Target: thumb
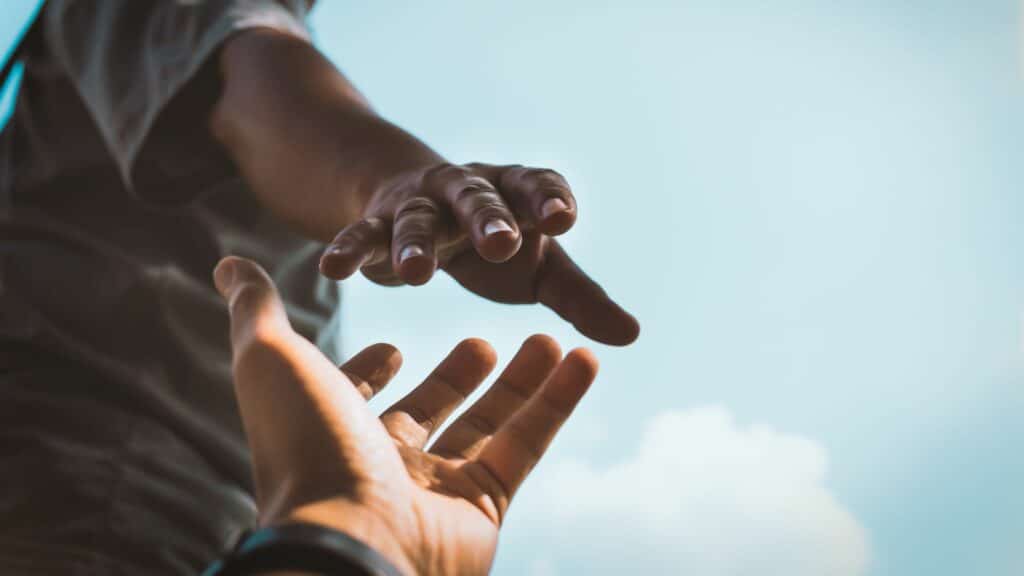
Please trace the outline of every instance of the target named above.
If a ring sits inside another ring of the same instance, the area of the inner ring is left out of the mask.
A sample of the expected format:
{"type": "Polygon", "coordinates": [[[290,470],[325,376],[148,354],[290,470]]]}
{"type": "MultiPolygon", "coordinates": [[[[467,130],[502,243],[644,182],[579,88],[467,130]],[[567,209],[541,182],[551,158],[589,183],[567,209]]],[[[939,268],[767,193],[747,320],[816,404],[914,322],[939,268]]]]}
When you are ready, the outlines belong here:
{"type": "Polygon", "coordinates": [[[640,328],[636,319],[611,299],[602,288],[576,265],[554,239],[548,242],[547,252],[542,269],[538,272],[537,295],[539,301],[575,326],[583,335],[603,343],[618,346],[628,345],[637,339],[640,328]]]}
{"type": "Polygon", "coordinates": [[[229,306],[235,389],[240,414],[252,454],[257,500],[263,517],[275,517],[297,502],[309,502],[333,493],[351,489],[364,479],[367,471],[401,469],[401,462],[381,424],[368,409],[361,395],[343,373],[312,344],[291,329],[284,306],[270,277],[254,262],[236,257],[222,259],[214,271],[214,283],[229,306]]]}
{"type": "Polygon", "coordinates": [[[251,343],[257,335],[289,334],[291,330],[283,304],[271,279],[261,266],[250,260],[229,255],[218,263],[213,274],[215,286],[227,302],[231,321],[231,336],[232,346],[237,355],[239,349],[251,343]]]}

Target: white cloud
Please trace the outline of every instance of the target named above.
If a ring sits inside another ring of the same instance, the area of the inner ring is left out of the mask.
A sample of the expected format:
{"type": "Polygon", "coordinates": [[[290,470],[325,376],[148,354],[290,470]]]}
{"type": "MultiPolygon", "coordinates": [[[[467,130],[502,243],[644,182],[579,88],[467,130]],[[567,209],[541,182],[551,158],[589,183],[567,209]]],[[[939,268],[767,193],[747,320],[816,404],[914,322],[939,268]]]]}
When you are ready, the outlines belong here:
{"type": "Polygon", "coordinates": [[[699,576],[753,575],[818,576],[850,576],[864,573],[867,564],[868,546],[864,530],[824,485],[827,463],[826,451],[814,441],[761,426],[740,427],[728,411],[719,407],[705,407],[683,412],[666,412],[649,421],[638,452],[625,461],[602,470],[574,461],[553,462],[539,478],[530,500],[530,523],[540,521],[544,526],[533,532],[536,554],[533,567],[538,574],[683,574],[699,576]]]}

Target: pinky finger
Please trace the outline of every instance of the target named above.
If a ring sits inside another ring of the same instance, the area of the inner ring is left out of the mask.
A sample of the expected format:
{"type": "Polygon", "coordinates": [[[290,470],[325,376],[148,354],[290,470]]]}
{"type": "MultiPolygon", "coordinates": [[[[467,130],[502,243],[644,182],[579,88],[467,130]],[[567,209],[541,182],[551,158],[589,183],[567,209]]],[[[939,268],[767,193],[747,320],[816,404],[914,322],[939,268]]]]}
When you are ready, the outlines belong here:
{"type": "Polygon", "coordinates": [[[390,227],[387,222],[379,218],[365,218],[348,226],[339,233],[326,248],[320,260],[319,269],[324,276],[337,280],[345,280],[365,265],[387,258],[390,235],[390,227]]]}

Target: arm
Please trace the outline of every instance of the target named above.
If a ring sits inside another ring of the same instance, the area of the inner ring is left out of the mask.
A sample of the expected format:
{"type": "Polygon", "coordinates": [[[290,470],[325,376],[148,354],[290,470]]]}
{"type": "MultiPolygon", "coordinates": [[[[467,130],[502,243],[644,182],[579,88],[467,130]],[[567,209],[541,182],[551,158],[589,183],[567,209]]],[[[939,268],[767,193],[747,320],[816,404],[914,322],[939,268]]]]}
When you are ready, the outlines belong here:
{"type": "Polygon", "coordinates": [[[425,168],[445,162],[438,154],[406,132],[376,115],[356,88],[311,44],[293,36],[266,29],[244,32],[228,42],[221,52],[222,94],[210,117],[210,132],[223,144],[259,200],[270,210],[308,236],[328,243],[339,231],[360,218],[386,176],[425,168]]]}
{"type": "Polygon", "coordinates": [[[309,237],[330,243],[320,264],[323,274],[341,280],[360,270],[370,279],[385,284],[423,284],[440,267],[468,289],[489,299],[511,303],[542,302],[586,334],[605,343],[626,344],[637,338],[638,324],[573,263],[552,237],[568,230],[576,219],[576,202],[565,179],[552,170],[481,164],[453,165],[413,136],[377,115],[354,87],[324,56],[305,40],[270,30],[253,30],[237,35],[225,45],[220,55],[221,93],[210,117],[210,132],[221,142],[263,206],[309,237]]]}
{"type": "Polygon", "coordinates": [[[301,0],[247,0],[138,2],[133,0],[48,0],[44,17],[46,41],[90,112],[127,187],[145,201],[181,204],[239,172],[268,211],[312,238],[331,241],[321,261],[321,272],[339,281],[358,271],[382,284],[423,284],[440,268],[468,289],[488,299],[509,303],[543,303],[592,338],[609,344],[628,344],[638,336],[638,323],[572,262],[553,237],[568,230],[576,219],[576,202],[565,179],[552,170],[482,164],[450,165],[418,140],[376,115],[343,76],[310,44],[304,23],[307,3],[301,0]]]}

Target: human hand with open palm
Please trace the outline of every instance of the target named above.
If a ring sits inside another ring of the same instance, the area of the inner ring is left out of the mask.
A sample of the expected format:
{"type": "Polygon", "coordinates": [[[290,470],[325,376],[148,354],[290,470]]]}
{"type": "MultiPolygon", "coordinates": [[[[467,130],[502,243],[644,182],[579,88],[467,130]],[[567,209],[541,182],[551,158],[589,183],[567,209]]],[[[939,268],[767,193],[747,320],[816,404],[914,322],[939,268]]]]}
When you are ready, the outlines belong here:
{"type": "Polygon", "coordinates": [[[427,448],[432,435],[493,369],[496,355],[485,341],[472,339],[461,342],[418,387],[376,418],[365,403],[392,378],[402,361],[396,348],[381,343],[363,350],[338,369],[314,345],[292,331],[275,289],[267,274],[252,262],[230,257],[219,264],[214,277],[219,290],[229,302],[236,391],[253,458],[257,502],[262,526],[308,521],[337,529],[371,546],[408,574],[485,574],[494,559],[498,531],[511,499],[594,379],[598,363],[588,351],[578,348],[562,358],[558,345],[547,336],[529,338],[492,387],[427,448]]]}

